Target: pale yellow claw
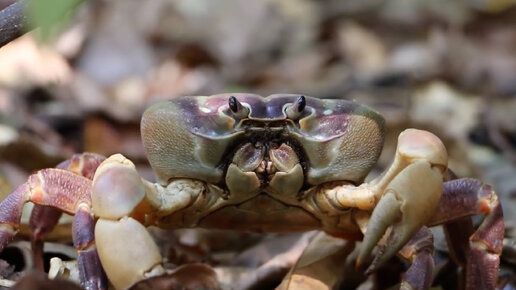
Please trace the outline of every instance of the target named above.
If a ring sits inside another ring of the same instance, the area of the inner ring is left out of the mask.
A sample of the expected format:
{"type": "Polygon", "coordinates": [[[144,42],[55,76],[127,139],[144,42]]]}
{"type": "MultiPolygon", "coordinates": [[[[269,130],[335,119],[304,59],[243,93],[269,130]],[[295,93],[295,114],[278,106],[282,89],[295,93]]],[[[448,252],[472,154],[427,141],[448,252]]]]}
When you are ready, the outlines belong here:
{"type": "Polygon", "coordinates": [[[108,158],[100,165],[95,174],[93,181],[92,194],[91,193],[93,211],[99,216],[111,219],[117,219],[130,214],[133,210],[142,200],[145,196],[145,188],[141,179],[132,162],[118,153],[108,158]]]}
{"type": "Polygon", "coordinates": [[[371,192],[380,199],[374,208],[365,234],[364,241],[357,261],[357,265],[364,261],[384,235],[391,228],[388,238],[380,248],[380,252],[375,258],[370,268],[370,271],[391,257],[428,221],[435,210],[441,197],[443,186],[443,174],[447,166],[447,152],[441,141],[433,134],[423,130],[409,129],[400,134],[395,159],[389,169],[382,175],[371,182],[371,192]]]}
{"type": "MultiPolygon", "coordinates": [[[[392,229],[386,242],[386,245],[382,245],[380,253],[376,256],[372,266],[380,265],[391,257],[428,221],[435,210],[441,197],[443,182],[442,174],[439,169],[432,168],[428,162],[421,160],[410,165],[397,176],[389,185],[387,189],[387,195],[381,199],[374,211],[364,239],[364,245],[372,244],[376,244],[384,233],[372,232],[369,230],[377,223],[385,223],[384,219],[393,215],[393,213],[389,213],[386,217],[383,213],[391,211],[397,211],[400,217],[400,220],[392,224],[392,229]],[[389,195],[401,203],[401,207],[382,203],[389,195]],[[381,213],[374,219],[377,212],[381,213]]],[[[368,253],[364,250],[363,256],[368,253]]]]}
{"type": "Polygon", "coordinates": [[[364,239],[357,258],[357,265],[361,265],[377,243],[382,237],[387,229],[389,227],[401,216],[401,203],[391,192],[382,198],[372,215],[367,228],[364,239]]]}
{"type": "Polygon", "coordinates": [[[408,129],[399,134],[397,153],[401,155],[405,160],[409,162],[413,160],[420,159],[428,161],[430,164],[440,166],[446,169],[448,160],[447,151],[441,140],[435,135],[427,131],[415,129],[408,129]]]}
{"type": "Polygon", "coordinates": [[[147,272],[153,271],[153,274],[159,275],[164,272],[161,267],[162,259],[159,250],[154,241],[144,226],[137,221],[131,218],[124,218],[118,221],[98,219],[95,229],[95,235],[97,248],[101,262],[107,274],[108,278],[116,289],[125,289],[145,277],[147,272]]]}

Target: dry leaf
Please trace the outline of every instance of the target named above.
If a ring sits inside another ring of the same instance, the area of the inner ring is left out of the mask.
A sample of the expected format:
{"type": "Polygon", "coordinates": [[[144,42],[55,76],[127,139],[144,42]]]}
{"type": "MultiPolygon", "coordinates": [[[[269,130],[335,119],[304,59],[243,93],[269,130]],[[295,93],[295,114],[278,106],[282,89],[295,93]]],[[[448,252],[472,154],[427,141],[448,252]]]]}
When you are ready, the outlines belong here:
{"type": "Polygon", "coordinates": [[[190,264],[182,266],[176,269],[172,273],[146,279],[136,283],[128,290],[156,290],[165,289],[174,290],[185,289],[183,290],[192,289],[220,289],[220,288],[215,271],[209,265],[197,263],[199,264],[190,264]]]}
{"type": "Polygon", "coordinates": [[[277,289],[282,290],[320,289],[334,289],[338,287],[343,278],[343,273],[346,269],[346,259],[353,250],[355,245],[354,242],[332,237],[321,231],[310,243],[288,275],[284,278],[281,284],[277,289]]]}

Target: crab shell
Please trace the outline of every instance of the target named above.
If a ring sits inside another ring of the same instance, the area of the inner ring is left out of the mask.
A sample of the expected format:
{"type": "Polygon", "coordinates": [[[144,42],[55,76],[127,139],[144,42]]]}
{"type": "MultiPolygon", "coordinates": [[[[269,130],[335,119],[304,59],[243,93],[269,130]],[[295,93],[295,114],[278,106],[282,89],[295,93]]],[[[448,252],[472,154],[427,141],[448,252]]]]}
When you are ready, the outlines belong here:
{"type": "Polygon", "coordinates": [[[377,160],[382,148],[384,139],[384,119],[380,114],[366,106],[344,100],[324,100],[305,96],[306,102],[305,113],[296,120],[289,120],[285,109],[295,103],[300,95],[284,94],[276,94],[264,98],[258,95],[248,94],[220,94],[206,97],[183,97],[155,104],[145,111],[141,124],[141,131],[144,147],[149,161],[159,181],[164,184],[174,178],[192,178],[215,184],[223,183],[226,158],[237,144],[245,141],[249,120],[262,123],[262,127],[281,121],[288,138],[301,145],[307,160],[305,167],[305,183],[310,186],[332,181],[344,181],[360,184],[377,160]],[[241,104],[249,109],[249,115],[242,119],[236,118],[228,106],[228,100],[233,95],[241,104]]]}

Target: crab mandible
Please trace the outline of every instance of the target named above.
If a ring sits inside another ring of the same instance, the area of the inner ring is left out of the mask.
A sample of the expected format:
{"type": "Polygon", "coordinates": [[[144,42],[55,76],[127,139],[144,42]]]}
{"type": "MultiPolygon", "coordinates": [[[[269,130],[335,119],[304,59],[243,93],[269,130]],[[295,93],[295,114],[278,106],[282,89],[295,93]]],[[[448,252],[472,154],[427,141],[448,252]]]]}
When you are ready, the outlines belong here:
{"type": "Polygon", "coordinates": [[[336,236],[363,240],[357,262],[358,266],[365,262],[378,242],[379,250],[367,271],[370,272],[397,253],[413,262],[402,282],[415,288],[429,288],[433,268],[431,236],[425,226],[437,225],[475,214],[486,214],[482,223],[462,249],[467,250],[466,272],[467,288],[495,289],[504,228],[500,202],[491,187],[473,179],[448,180],[446,148],[436,136],[426,131],[408,129],[400,134],[394,162],[382,175],[367,183],[362,182],[379,157],[384,141],[384,118],[376,112],[363,105],[343,100],[326,100],[296,95],[273,95],[265,98],[250,94],[222,94],[207,97],[184,97],[154,104],[143,115],[141,126],[143,145],[158,182],[152,183],[140,178],[132,162],[118,154],[108,158],[86,153],[76,156],[54,169],[43,169],[32,175],[0,204],[0,251],[10,242],[18,230],[22,206],[27,201],[52,207],[74,215],[73,240],[78,251],[82,285],[89,289],[102,289],[108,287],[103,269],[116,289],[123,289],[146,277],[163,274],[162,257],[145,226],[155,225],[162,228],[204,227],[265,232],[286,232],[319,229],[336,236]]]}

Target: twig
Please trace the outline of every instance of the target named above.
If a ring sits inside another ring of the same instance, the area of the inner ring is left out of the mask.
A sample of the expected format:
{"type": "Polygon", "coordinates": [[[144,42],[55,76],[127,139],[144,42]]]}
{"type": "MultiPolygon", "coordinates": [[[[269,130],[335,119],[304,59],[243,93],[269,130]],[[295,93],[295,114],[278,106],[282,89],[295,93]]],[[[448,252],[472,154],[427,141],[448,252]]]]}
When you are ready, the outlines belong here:
{"type": "Polygon", "coordinates": [[[24,12],[27,4],[25,0],[21,0],[17,2],[0,11],[0,47],[1,47],[8,43],[17,38],[27,31],[27,17],[24,12]]]}

